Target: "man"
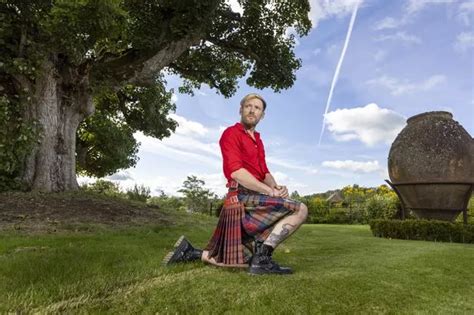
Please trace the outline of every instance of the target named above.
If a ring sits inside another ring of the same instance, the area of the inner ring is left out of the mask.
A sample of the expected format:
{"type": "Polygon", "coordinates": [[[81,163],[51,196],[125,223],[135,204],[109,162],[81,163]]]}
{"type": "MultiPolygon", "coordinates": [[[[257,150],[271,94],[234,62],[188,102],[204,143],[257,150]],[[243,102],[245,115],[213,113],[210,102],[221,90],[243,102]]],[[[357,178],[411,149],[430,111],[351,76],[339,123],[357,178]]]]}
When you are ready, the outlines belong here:
{"type": "Polygon", "coordinates": [[[275,248],[296,230],[300,227],[307,217],[307,207],[302,203],[288,199],[288,191],[286,187],[278,185],[266,166],[264,146],[259,134],[255,129],[260,120],[265,117],[266,101],[259,95],[253,93],[245,96],[241,101],[239,112],[242,120],[225,130],[219,142],[223,158],[223,168],[229,190],[220,215],[219,222],[210,241],[204,251],[196,249],[182,236],[175,245],[175,250],[169,253],[164,260],[165,264],[200,260],[214,265],[228,267],[249,267],[250,274],[288,274],[293,272],[290,268],[279,266],[272,258],[272,254],[275,248]],[[246,249],[254,255],[250,259],[246,249]]]}

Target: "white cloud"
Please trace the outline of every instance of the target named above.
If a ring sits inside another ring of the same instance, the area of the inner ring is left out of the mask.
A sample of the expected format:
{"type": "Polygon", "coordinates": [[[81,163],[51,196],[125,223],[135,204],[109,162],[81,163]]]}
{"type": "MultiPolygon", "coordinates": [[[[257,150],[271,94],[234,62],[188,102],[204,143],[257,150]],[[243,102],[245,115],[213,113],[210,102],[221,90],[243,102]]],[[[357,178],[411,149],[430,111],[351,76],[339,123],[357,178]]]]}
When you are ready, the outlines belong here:
{"type": "Polygon", "coordinates": [[[132,188],[135,184],[142,185],[149,187],[151,191],[151,195],[159,195],[161,191],[168,195],[177,195],[181,196],[183,194],[176,192],[181,189],[183,183],[186,178],[171,177],[163,176],[153,176],[153,178],[140,181],[139,183],[134,181],[120,182],[120,185],[128,188],[132,188]]]}
{"type": "Polygon", "coordinates": [[[442,75],[434,75],[422,82],[416,83],[406,81],[402,82],[398,79],[383,75],[379,78],[367,81],[367,84],[373,86],[380,86],[388,89],[392,95],[396,96],[408,93],[412,93],[418,91],[426,91],[431,89],[440,84],[446,82],[446,77],[442,75]]]}
{"type": "Polygon", "coordinates": [[[204,136],[210,131],[200,123],[199,122],[191,121],[183,117],[176,114],[170,114],[169,117],[177,121],[178,125],[176,129],[175,133],[179,135],[194,136],[204,136]]]}
{"type": "Polygon", "coordinates": [[[455,0],[409,0],[406,9],[407,14],[412,15],[416,13],[417,13],[425,8],[430,5],[443,4],[455,3],[455,0]]]}
{"type": "Polygon", "coordinates": [[[321,166],[330,168],[347,170],[358,173],[367,173],[380,171],[382,169],[377,160],[362,162],[350,160],[336,160],[332,161],[323,161],[321,166]]]}
{"type": "Polygon", "coordinates": [[[112,175],[106,177],[107,180],[115,180],[119,181],[128,180],[133,180],[134,178],[130,171],[124,170],[122,170],[112,175]]]}
{"type": "Polygon", "coordinates": [[[232,10],[233,11],[237,13],[243,14],[243,9],[240,5],[237,0],[225,0],[226,4],[230,5],[230,6],[232,10]]]}
{"type": "Polygon", "coordinates": [[[272,174],[273,175],[275,179],[278,183],[287,182],[289,177],[288,176],[287,174],[280,172],[277,171],[272,174]]]}
{"type": "Polygon", "coordinates": [[[468,50],[470,48],[474,47],[474,32],[463,32],[458,35],[454,46],[455,50],[460,52],[464,52],[468,50]]]}
{"type": "Polygon", "coordinates": [[[466,1],[468,2],[464,2],[459,6],[458,13],[458,18],[464,25],[469,26],[471,25],[471,20],[474,16],[474,1],[466,1]]]}
{"type": "Polygon", "coordinates": [[[376,104],[372,103],[363,107],[359,107],[348,109],[338,109],[326,114],[326,120],[328,129],[334,136],[337,141],[343,141],[358,140],[369,146],[372,146],[380,142],[390,144],[405,124],[405,118],[401,115],[391,110],[378,107],[376,104]]]}
{"type": "Polygon", "coordinates": [[[141,143],[140,151],[150,153],[186,163],[203,163],[210,166],[220,165],[221,154],[218,144],[218,136],[222,133],[221,128],[215,129],[210,129],[205,127],[199,122],[189,120],[184,117],[171,113],[170,117],[177,121],[179,125],[174,133],[169,137],[161,140],[151,137],[145,136],[141,131],[134,134],[135,139],[141,143]]]}
{"type": "MultiPolygon", "coordinates": [[[[155,176],[151,179],[117,178],[113,178],[113,174],[112,176],[104,178],[118,185],[120,190],[123,192],[134,187],[134,185],[143,185],[150,188],[151,195],[154,196],[159,195],[161,191],[168,195],[180,195],[176,192],[182,187],[182,184],[185,178],[168,177],[160,176],[155,176]]],[[[78,176],[77,180],[80,185],[88,184],[92,184],[96,182],[98,178],[89,177],[85,176],[78,176]]],[[[128,170],[123,172],[128,173],[128,170]]]]}
{"type": "Polygon", "coordinates": [[[379,21],[374,25],[373,29],[377,31],[388,29],[394,29],[399,28],[410,23],[414,20],[418,13],[425,9],[431,5],[447,4],[456,3],[457,0],[408,0],[404,8],[404,12],[402,16],[398,18],[387,17],[379,21]]]}
{"type": "Polygon", "coordinates": [[[284,160],[272,157],[266,156],[267,164],[272,164],[283,167],[288,169],[302,171],[312,174],[317,174],[318,170],[311,166],[306,166],[298,165],[298,163],[292,161],[284,160]]]}
{"type": "Polygon", "coordinates": [[[405,32],[398,32],[394,34],[382,35],[381,35],[375,38],[376,41],[382,41],[391,40],[402,41],[408,43],[413,43],[417,44],[421,43],[421,39],[413,35],[406,34],[405,32]]]}
{"type": "Polygon", "coordinates": [[[395,19],[391,17],[387,17],[382,20],[376,23],[373,29],[377,31],[380,30],[397,28],[402,25],[403,21],[399,19],[395,19]]]}
{"type": "Polygon", "coordinates": [[[220,173],[210,173],[212,174],[207,173],[201,174],[203,173],[191,173],[187,175],[191,176],[189,175],[194,175],[199,179],[204,180],[205,183],[204,188],[208,189],[222,197],[223,195],[227,193],[227,190],[226,185],[227,181],[222,172],[218,172],[220,173]]]}
{"type": "Polygon", "coordinates": [[[295,180],[289,176],[285,173],[280,172],[276,172],[272,174],[279,185],[282,185],[287,186],[290,194],[294,190],[308,187],[307,185],[299,182],[295,180]]]}
{"type": "Polygon", "coordinates": [[[92,177],[86,176],[79,176],[81,175],[77,176],[77,180],[78,184],[82,186],[83,185],[87,185],[95,182],[97,179],[92,177]]]}
{"type": "Polygon", "coordinates": [[[354,8],[358,3],[362,4],[364,0],[310,0],[311,12],[310,10],[309,16],[313,24],[313,27],[316,28],[320,21],[334,16],[339,17],[351,14],[354,8]]]}
{"type": "Polygon", "coordinates": [[[173,93],[171,97],[171,101],[174,103],[176,103],[178,100],[178,96],[177,95],[173,93]]]}
{"type": "Polygon", "coordinates": [[[378,51],[374,53],[374,60],[377,62],[383,61],[385,58],[387,54],[387,51],[382,50],[378,50],[378,51]]]}
{"type": "Polygon", "coordinates": [[[218,163],[220,163],[220,150],[216,140],[213,142],[208,142],[202,141],[186,136],[175,134],[168,138],[161,140],[143,135],[140,131],[134,134],[135,139],[141,143],[140,150],[141,151],[147,152],[183,162],[199,162],[214,166],[218,163]]]}

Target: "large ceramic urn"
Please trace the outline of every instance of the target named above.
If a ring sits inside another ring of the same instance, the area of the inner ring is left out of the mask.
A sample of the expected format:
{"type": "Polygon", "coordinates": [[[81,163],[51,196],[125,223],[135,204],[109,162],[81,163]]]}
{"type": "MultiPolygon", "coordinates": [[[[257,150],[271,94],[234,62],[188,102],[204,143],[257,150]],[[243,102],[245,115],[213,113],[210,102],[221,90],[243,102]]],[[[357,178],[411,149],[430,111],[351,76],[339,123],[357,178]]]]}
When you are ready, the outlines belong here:
{"type": "Polygon", "coordinates": [[[411,209],[417,217],[429,219],[454,220],[467,205],[474,182],[474,140],[458,122],[452,119],[452,114],[448,112],[438,111],[419,114],[408,119],[406,127],[400,132],[391,147],[388,159],[388,168],[391,181],[399,192],[400,197],[406,208],[411,209]]]}

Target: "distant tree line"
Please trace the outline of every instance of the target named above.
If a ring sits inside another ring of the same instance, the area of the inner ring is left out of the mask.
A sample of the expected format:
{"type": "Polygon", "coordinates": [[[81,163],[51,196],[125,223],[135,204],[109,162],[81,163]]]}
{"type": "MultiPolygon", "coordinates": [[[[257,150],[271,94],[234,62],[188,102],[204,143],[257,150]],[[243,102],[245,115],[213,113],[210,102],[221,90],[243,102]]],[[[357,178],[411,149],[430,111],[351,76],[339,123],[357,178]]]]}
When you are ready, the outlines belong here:
{"type": "MultiPolygon", "coordinates": [[[[401,217],[401,203],[395,192],[385,184],[374,188],[364,187],[355,184],[336,190],[331,190],[324,193],[319,193],[302,196],[296,191],[292,192],[289,198],[306,203],[309,212],[307,223],[350,224],[366,224],[375,219],[397,219],[401,217]]],[[[164,191],[160,191],[158,196],[151,196],[150,188],[143,185],[136,185],[123,191],[117,183],[104,180],[99,180],[92,184],[82,186],[83,190],[115,197],[124,198],[130,200],[144,202],[151,206],[172,211],[178,211],[207,214],[218,217],[222,208],[224,196],[219,196],[208,189],[204,180],[200,179],[196,175],[191,175],[182,183],[182,188],[178,190],[183,196],[167,195],[164,191]]],[[[469,204],[468,218],[469,222],[474,222],[474,196],[469,204]]],[[[407,213],[406,218],[415,218],[411,213],[407,213]]]]}
{"type": "Polygon", "coordinates": [[[197,213],[202,213],[212,215],[219,215],[223,203],[223,199],[205,187],[205,181],[191,174],[183,183],[182,187],[178,192],[182,193],[183,197],[167,195],[164,191],[160,191],[158,196],[151,196],[151,191],[149,187],[135,184],[132,188],[128,188],[124,190],[121,189],[119,184],[111,181],[100,179],[93,183],[84,185],[80,188],[89,192],[102,194],[108,196],[121,198],[135,201],[144,202],[153,207],[175,211],[179,211],[197,213]]]}
{"type": "Polygon", "coordinates": [[[399,217],[401,212],[401,204],[395,192],[387,186],[383,185],[373,188],[362,187],[356,184],[353,185],[345,187],[339,190],[333,190],[325,193],[321,193],[304,196],[300,196],[296,191],[291,194],[292,198],[303,202],[307,205],[309,212],[307,223],[366,224],[369,220],[379,218],[389,219],[399,217]]]}

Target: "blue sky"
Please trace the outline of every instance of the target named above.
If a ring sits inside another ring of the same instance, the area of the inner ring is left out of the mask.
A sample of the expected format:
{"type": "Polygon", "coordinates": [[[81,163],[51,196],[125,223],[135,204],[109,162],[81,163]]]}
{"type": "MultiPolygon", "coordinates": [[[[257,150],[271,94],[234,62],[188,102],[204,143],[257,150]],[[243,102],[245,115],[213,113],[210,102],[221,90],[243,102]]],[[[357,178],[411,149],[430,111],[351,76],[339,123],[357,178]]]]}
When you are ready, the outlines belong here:
{"type": "MultiPolygon", "coordinates": [[[[379,186],[388,178],[387,159],[390,146],[398,133],[405,125],[406,118],[425,111],[447,110],[473,136],[474,129],[474,1],[372,0],[311,0],[313,28],[309,35],[298,40],[295,52],[304,65],[296,72],[297,80],[293,88],[276,93],[269,89],[259,91],[246,85],[245,80],[240,81],[238,91],[234,97],[227,99],[207,87],[203,87],[192,96],[179,94],[174,95],[177,107],[176,113],[171,116],[180,123],[176,133],[163,141],[135,134],[141,144],[137,167],[121,171],[109,177],[125,188],[137,183],[149,186],[155,196],[162,190],[168,194],[179,195],[178,190],[188,175],[195,175],[204,180],[208,188],[222,196],[226,192],[218,140],[224,128],[239,121],[239,101],[246,93],[257,92],[267,100],[266,116],[257,127],[264,141],[269,169],[280,184],[287,185],[290,191],[296,190],[301,194],[321,192],[354,184],[365,186],[379,186]],[[358,2],[358,11],[325,122],[324,134],[318,146],[328,94],[348,31],[351,15],[358,2]]],[[[168,77],[168,88],[176,88],[181,84],[178,77],[168,77]]],[[[230,2],[235,10],[240,10],[234,0],[230,2]]],[[[80,183],[91,179],[80,178],[80,183]]]]}

